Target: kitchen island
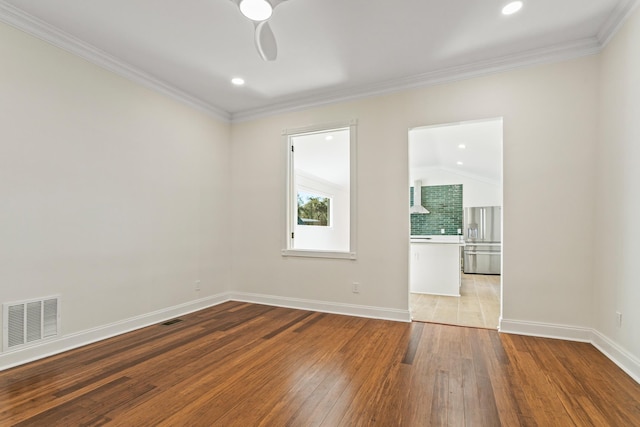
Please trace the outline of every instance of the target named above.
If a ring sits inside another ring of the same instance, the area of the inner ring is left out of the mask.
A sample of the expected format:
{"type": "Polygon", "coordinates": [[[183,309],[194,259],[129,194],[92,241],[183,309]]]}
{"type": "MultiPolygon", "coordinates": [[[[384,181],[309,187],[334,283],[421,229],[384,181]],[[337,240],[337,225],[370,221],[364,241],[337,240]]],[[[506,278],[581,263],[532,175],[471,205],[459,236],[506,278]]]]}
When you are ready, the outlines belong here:
{"type": "Polygon", "coordinates": [[[461,274],[461,249],[464,245],[459,236],[411,236],[410,245],[411,249],[410,274],[410,293],[416,293],[452,296],[460,296],[461,274]]]}

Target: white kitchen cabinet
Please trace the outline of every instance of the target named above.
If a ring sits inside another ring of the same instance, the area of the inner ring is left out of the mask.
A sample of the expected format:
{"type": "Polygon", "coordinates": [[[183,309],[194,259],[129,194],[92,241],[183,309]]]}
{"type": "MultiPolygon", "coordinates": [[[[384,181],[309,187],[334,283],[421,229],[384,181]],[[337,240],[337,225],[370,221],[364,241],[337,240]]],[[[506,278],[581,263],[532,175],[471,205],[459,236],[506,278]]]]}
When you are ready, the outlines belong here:
{"type": "Polygon", "coordinates": [[[434,238],[433,240],[420,240],[416,241],[412,239],[411,246],[410,292],[415,293],[454,296],[460,296],[461,275],[460,254],[461,243],[457,241],[434,238]]]}

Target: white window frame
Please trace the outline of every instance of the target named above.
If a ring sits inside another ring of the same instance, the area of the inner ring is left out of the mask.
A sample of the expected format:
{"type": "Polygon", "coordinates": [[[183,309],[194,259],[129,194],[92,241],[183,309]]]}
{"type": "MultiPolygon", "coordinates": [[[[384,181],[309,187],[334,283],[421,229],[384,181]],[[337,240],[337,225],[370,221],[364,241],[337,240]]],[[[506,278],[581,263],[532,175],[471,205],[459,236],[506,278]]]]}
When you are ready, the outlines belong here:
{"type": "Polygon", "coordinates": [[[282,256],[293,257],[327,258],[338,259],[348,259],[353,260],[357,259],[357,137],[357,119],[346,122],[324,124],[292,129],[283,129],[282,134],[287,157],[285,223],[285,228],[282,256]],[[349,190],[350,198],[350,222],[349,251],[332,251],[297,249],[293,248],[293,236],[297,211],[297,195],[294,179],[295,173],[294,168],[293,147],[292,138],[302,134],[321,133],[344,128],[349,128],[350,146],[350,186],[349,190]]]}

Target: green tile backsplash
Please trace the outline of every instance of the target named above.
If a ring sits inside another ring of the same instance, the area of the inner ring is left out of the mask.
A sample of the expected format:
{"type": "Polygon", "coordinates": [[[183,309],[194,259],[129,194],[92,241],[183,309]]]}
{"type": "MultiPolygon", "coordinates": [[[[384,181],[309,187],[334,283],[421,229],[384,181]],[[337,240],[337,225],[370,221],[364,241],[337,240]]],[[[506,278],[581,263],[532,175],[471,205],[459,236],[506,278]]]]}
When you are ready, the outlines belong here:
{"type": "MultiPolygon", "coordinates": [[[[457,230],[463,228],[463,185],[443,185],[441,186],[424,186],[421,188],[422,192],[422,205],[430,211],[430,214],[411,214],[411,235],[440,235],[443,228],[445,229],[445,235],[458,235],[457,230]]],[[[410,202],[413,206],[413,200],[414,188],[410,187],[410,202]]]]}

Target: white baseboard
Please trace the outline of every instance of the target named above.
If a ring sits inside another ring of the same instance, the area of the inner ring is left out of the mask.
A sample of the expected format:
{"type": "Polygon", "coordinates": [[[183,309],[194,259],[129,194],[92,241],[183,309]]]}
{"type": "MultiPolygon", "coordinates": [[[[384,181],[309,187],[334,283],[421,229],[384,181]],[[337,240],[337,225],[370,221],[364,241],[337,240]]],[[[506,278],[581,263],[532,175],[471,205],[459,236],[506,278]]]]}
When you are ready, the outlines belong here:
{"type": "Polygon", "coordinates": [[[303,299],[276,296],[241,292],[230,292],[230,300],[297,309],[353,316],[377,319],[407,322],[411,321],[409,310],[393,309],[381,307],[367,306],[303,299]]]}
{"type": "Polygon", "coordinates": [[[196,300],[127,319],[84,331],[62,336],[31,346],[0,354],[0,371],[57,354],[148,326],[225,302],[229,300],[229,293],[223,293],[196,300]]]}
{"type": "MultiPolygon", "coordinates": [[[[32,346],[0,354],[0,371],[60,353],[148,326],[173,318],[220,304],[230,300],[321,312],[359,317],[406,322],[411,322],[409,310],[396,309],[303,299],[239,292],[226,292],[109,324],[88,330],[68,335],[32,346]]],[[[505,319],[500,319],[499,332],[504,333],[541,337],[591,343],[637,382],[640,383],[640,361],[617,344],[599,332],[589,328],[505,319]]]]}
{"type": "Polygon", "coordinates": [[[410,322],[410,315],[408,310],[402,310],[319,301],[274,296],[258,294],[226,292],[131,318],[109,324],[95,328],[59,337],[27,347],[4,353],[0,353],[0,371],[57,354],[129,332],[167,320],[232,300],[298,309],[371,318],[406,322],[410,322]]]}
{"type": "Polygon", "coordinates": [[[574,326],[562,325],[534,322],[505,319],[500,319],[499,332],[521,335],[540,337],[582,342],[591,342],[592,334],[592,329],[574,326]]]}
{"type": "Polygon", "coordinates": [[[519,335],[523,335],[590,343],[595,347],[633,379],[640,384],[640,360],[625,350],[613,341],[598,331],[591,328],[587,328],[563,325],[558,325],[534,322],[512,320],[508,319],[501,319],[500,322],[499,332],[519,335]]]}
{"type": "Polygon", "coordinates": [[[616,364],[631,377],[637,382],[640,383],[640,360],[629,353],[597,330],[593,330],[593,336],[592,343],[595,347],[616,364]]]}

